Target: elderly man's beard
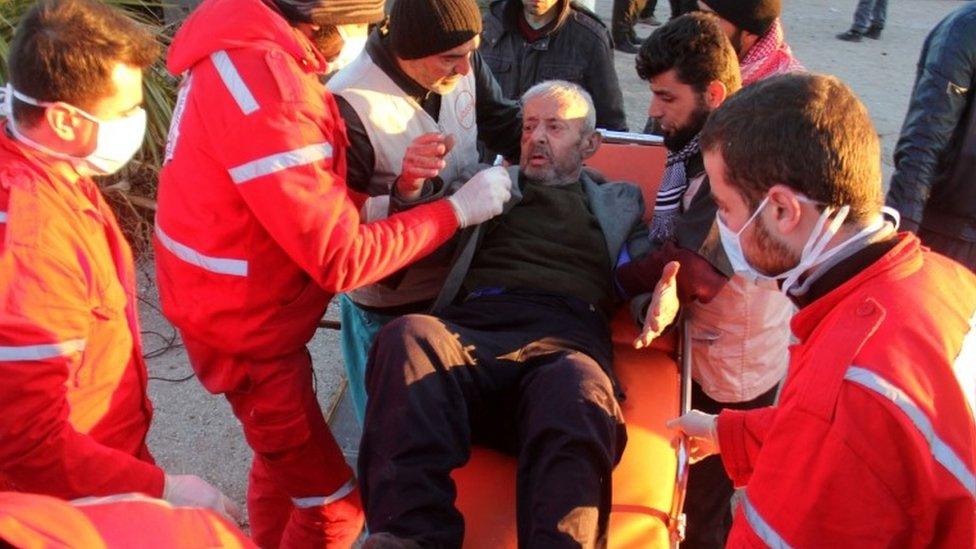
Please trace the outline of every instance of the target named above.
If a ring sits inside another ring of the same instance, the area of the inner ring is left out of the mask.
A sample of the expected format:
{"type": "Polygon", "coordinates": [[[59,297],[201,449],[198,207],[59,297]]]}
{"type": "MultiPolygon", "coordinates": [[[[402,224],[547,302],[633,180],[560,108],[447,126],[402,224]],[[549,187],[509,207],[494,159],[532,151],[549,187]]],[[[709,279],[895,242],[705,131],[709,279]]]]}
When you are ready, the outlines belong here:
{"type": "Polygon", "coordinates": [[[582,136],[576,146],[572,149],[562,158],[555,158],[548,144],[533,144],[527,157],[522,159],[521,171],[528,179],[540,184],[548,186],[558,186],[573,183],[579,179],[579,174],[582,163],[581,145],[583,141],[582,136]],[[538,167],[530,165],[530,160],[536,156],[548,159],[548,164],[538,167]]]}

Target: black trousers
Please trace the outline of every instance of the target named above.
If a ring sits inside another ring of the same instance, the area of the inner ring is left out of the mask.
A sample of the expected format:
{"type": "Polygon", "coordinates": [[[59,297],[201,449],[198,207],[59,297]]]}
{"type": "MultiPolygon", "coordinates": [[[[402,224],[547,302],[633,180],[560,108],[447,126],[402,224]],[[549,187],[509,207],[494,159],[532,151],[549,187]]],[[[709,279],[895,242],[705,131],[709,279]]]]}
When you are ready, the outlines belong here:
{"type": "MultiPolygon", "coordinates": [[[[719,456],[715,455],[693,464],[690,469],[684,510],[687,518],[686,537],[682,547],[693,548],[724,548],[732,523],[731,500],[734,490],[731,480],[729,479],[719,456]]],[[[713,400],[702,389],[698,383],[693,382],[692,391],[692,408],[715,415],[723,409],[736,409],[743,410],[771,406],[775,401],[778,386],[750,401],[734,403],[724,403],[713,400]]]]}
{"type": "Polygon", "coordinates": [[[442,316],[408,315],[391,322],[380,333],[372,350],[366,373],[368,401],[359,461],[359,477],[370,533],[386,532],[416,541],[424,547],[460,548],[464,533],[463,519],[454,506],[456,490],[449,473],[467,462],[473,441],[517,454],[517,502],[518,536],[521,547],[605,547],[611,500],[611,473],[623,450],[627,438],[611,380],[607,373],[612,359],[608,327],[602,315],[583,302],[571,298],[533,294],[506,294],[474,299],[445,310],[442,316]]]}
{"type": "MultiPolygon", "coordinates": [[[[612,22],[611,26],[614,37],[629,36],[638,18],[649,17],[653,15],[657,5],[658,0],[614,0],[612,11],[612,22]]],[[[669,17],[673,18],[698,8],[694,0],[669,0],[671,13],[669,17]]]]}

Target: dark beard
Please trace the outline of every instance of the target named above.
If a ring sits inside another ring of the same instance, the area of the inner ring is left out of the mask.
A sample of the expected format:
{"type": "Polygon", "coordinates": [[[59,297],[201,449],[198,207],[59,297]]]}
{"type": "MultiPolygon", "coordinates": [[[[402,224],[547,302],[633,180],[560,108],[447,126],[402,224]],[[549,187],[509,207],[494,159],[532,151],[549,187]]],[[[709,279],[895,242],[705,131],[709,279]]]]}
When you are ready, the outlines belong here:
{"type": "Polygon", "coordinates": [[[694,137],[700,133],[710,113],[702,98],[695,110],[692,114],[688,124],[676,130],[669,135],[664,135],[664,144],[671,152],[678,152],[691,142],[694,137]]]}
{"type": "Polygon", "coordinates": [[[336,25],[322,25],[319,29],[314,32],[311,40],[316,48],[328,62],[334,61],[340,54],[344,45],[344,40],[340,34],[336,25]]]}
{"type": "Polygon", "coordinates": [[[775,276],[783,273],[791,269],[799,263],[800,257],[787,246],[773,237],[766,227],[761,216],[757,216],[755,231],[755,247],[762,251],[761,257],[755,259],[752,266],[767,276],[775,276]]]}

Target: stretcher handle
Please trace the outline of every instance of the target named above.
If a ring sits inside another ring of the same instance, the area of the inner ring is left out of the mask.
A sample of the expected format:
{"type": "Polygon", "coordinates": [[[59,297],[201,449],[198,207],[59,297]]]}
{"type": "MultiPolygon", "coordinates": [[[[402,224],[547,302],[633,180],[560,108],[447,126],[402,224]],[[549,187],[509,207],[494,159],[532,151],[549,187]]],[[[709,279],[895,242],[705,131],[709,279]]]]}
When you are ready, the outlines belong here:
{"type": "Polygon", "coordinates": [[[664,140],[662,136],[635,132],[625,132],[608,130],[603,128],[596,129],[601,135],[604,142],[609,143],[627,144],[650,145],[663,145],[664,140]]]}
{"type": "MultiPolygon", "coordinates": [[[[687,438],[682,434],[678,440],[676,453],[677,457],[676,480],[668,524],[671,546],[676,549],[685,536],[685,516],[683,512],[683,508],[686,496],[690,462],[687,438]]],[[[687,413],[691,408],[691,377],[692,341],[686,318],[680,321],[680,414],[687,413]]]]}

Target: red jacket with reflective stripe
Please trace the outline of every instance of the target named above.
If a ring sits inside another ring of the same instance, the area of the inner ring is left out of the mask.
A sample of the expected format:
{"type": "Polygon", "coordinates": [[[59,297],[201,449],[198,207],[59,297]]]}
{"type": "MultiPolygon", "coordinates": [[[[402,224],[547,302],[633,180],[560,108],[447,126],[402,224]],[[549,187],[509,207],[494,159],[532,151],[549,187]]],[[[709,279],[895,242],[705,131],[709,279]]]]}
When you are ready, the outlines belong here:
{"type": "Polygon", "coordinates": [[[972,409],[959,380],[976,376],[976,277],[965,268],[937,254],[922,249],[916,236],[903,233],[894,249],[848,282],[799,311],[791,326],[800,343],[792,348],[790,367],[778,406],[751,411],[722,411],[718,424],[722,460],[735,485],[747,487],[727,545],[731,547],[786,544],[797,547],[973,547],[976,540],[976,428],[972,409]]]}
{"type": "Polygon", "coordinates": [[[206,0],[185,22],[173,41],[167,60],[170,72],[185,75],[171,125],[166,162],[161,174],[155,240],[159,284],[164,312],[186,335],[230,353],[272,357],[302,346],[311,338],[332,294],[379,280],[440,246],[458,227],[451,205],[443,200],[370,224],[360,224],[358,205],[350,198],[345,181],[347,136],[334,99],[318,79],[326,64],[300,33],[260,0],[206,0]]]}
{"type": "Polygon", "coordinates": [[[68,502],[41,495],[6,492],[0,492],[0,539],[20,548],[74,547],[89,549],[112,548],[171,549],[219,548],[228,549],[255,548],[254,544],[235,526],[212,510],[199,508],[175,507],[164,501],[131,494],[68,502]]]}
{"type": "Polygon", "coordinates": [[[62,161],[51,161],[12,141],[0,126],[0,208],[6,220],[0,224],[0,489],[38,492],[68,498],[138,491],[157,496],[162,494],[163,474],[152,462],[144,443],[153,411],[146,395],[147,374],[142,357],[131,252],[112,214],[92,180],[82,179],[62,161]]]}

